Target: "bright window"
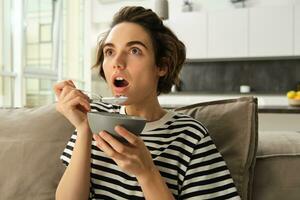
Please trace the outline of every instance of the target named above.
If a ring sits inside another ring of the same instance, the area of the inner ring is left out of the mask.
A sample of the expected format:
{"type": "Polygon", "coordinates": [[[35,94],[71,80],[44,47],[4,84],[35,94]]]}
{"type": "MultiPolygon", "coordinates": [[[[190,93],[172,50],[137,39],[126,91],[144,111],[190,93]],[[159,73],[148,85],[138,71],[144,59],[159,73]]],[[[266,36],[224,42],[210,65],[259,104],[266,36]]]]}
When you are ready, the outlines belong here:
{"type": "Polygon", "coordinates": [[[0,107],[9,107],[13,106],[13,96],[14,80],[15,76],[13,72],[13,66],[11,60],[11,45],[11,37],[10,32],[11,34],[10,17],[10,0],[1,0],[0,3],[0,107]]]}
{"type": "Polygon", "coordinates": [[[26,96],[27,104],[31,106],[36,106],[48,104],[54,101],[55,100],[53,95],[52,92],[52,87],[55,82],[54,80],[43,78],[44,79],[34,78],[26,78],[26,96]]]}
{"type": "Polygon", "coordinates": [[[51,85],[57,80],[57,69],[54,68],[52,64],[53,56],[52,57],[53,43],[52,30],[54,15],[54,4],[53,0],[26,0],[24,5],[25,9],[25,21],[26,27],[24,30],[24,43],[25,47],[24,56],[25,64],[24,62],[25,74],[24,73],[25,81],[25,105],[29,107],[43,105],[46,103],[50,103],[54,101],[54,96],[51,85]],[[48,83],[48,87],[41,88],[41,84],[48,83]],[[39,76],[43,75],[43,77],[39,76]]]}
{"type": "Polygon", "coordinates": [[[55,96],[51,88],[55,82],[62,79],[73,79],[78,87],[84,89],[86,80],[88,75],[84,73],[84,55],[83,51],[84,43],[84,17],[84,0],[60,0],[56,1],[50,0],[27,0],[25,12],[25,16],[27,26],[25,30],[25,43],[26,47],[25,58],[25,83],[26,107],[38,106],[55,101],[55,96]]]}
{"type": "Polygon", "coordinates": [[[64,21],[63,32],[63,76],[66,78],[71,78],[79,82],[83,82],[84,78],[84,59],[83,61],[84,53],[84,44],[83,35],[84,23],[83,9],[84,7],[83,0],[65,0],[64,2],[63,23],[64,21]]]}
{"type": "Polygon", "coordinates": [[[13,93],[12,91],[14,87],[14,78],[13,78],[9,76],[0,76],[0,107],[11,107],[12,105],[13,93]]]}
{"type": "Polygon", "coordinates": [[[4,19],[3,14],[3,1],[0,1],[0,70],[2,71],[4,67],[3,60],[3,47],[4,47],[3,43],[3,39],[4,35],[3,37],[4,28],[3,21],[4,21],[3,17],[4,19]]]}
{"type": "Polygon", "coordinates": [[[84,28],[85,0],[0,0],[0,107],[14,107],[25,106],[30,107],[43,105],[55,101],[55,96],[52,90],[54,83],[61,80],[68,79],[74,80],[78,88],[88,90],[86,82],[90,82],[90,75],[84,66],[84,36],[85,30],[84,28]]]}
{"type": "Polygon", "coordinates": [[[27,0],[25,4],[25,21],[26,25],[25,34],[25,68],[38,69],[46,69],[51,70],[52,66],[52,35],[53,13],[53,0],[27,0]]]}

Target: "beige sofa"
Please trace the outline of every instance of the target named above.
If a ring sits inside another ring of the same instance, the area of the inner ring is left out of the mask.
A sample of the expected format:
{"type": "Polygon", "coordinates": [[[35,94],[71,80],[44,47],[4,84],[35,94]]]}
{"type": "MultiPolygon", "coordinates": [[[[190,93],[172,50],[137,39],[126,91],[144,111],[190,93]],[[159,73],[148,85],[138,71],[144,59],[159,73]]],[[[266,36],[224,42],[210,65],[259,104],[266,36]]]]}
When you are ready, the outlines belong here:
{"type": "MultiPolygon", "coordinates": [[[[268,200],[281,199],[289,200],[300,199],[300,150],[300,133],[283,132],[275,133],[259,133],[258,139],[257,114],[257,102],[255,98],[249,97],[235,99],[202,103],[176,109],[179,112],[187,113],[205,124],[208,128],[217,146],[227,163],[242,199],[268,200]]],[[[0,200],[49,200],[54,199],[55,189],[65,168],[58,158],[74,129],[66,119],[55,111],[55,105],[48,105],[37,108],[29,109],[0,109],[0,200]]]]}

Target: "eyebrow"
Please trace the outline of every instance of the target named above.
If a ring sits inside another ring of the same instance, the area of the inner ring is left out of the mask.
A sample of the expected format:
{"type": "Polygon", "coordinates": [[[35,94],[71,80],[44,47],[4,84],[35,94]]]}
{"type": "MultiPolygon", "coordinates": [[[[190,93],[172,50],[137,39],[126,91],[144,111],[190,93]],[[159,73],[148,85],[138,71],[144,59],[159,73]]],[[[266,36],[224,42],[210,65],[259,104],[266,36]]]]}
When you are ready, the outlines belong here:
{"type": "MultiPolygon", "coordinates": [[[[131,41],[127,43],[126,46],[130,46],[138,44],[136,45],[140,45],[147,49],[149,48],[142,42],[140,41],[131,41]]],[[[103,48],[107,46],[113,47],[116,46],[112,43],[105,43],[103,47],[103,48]]]]}

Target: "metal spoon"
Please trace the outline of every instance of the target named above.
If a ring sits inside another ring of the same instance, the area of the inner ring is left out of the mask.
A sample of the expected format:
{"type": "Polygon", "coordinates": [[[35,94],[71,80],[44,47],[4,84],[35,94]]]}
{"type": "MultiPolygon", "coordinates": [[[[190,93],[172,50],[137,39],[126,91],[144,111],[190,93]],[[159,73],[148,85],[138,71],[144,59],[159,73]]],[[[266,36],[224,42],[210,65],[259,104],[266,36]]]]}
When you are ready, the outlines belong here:
{"type": "Polygon", "coordinates": [[[126,100],[127,102],[128,97],[124,96],[118,96],[114,97],[102,97],[101,101],[105,103],[115,104],[122,105],[126,100]]]}
{"type": "Polygon", "coordinates": [[[90,99],[91,104],[93,102],[101,102],[105,103],[121,105],[126,101],[127,101],[128,97],[124,96],[107,97],[103,97],[100,95],[93,93],[82,90],[80,90],[81,92],[85,94],[90,98],[90,99]]]}

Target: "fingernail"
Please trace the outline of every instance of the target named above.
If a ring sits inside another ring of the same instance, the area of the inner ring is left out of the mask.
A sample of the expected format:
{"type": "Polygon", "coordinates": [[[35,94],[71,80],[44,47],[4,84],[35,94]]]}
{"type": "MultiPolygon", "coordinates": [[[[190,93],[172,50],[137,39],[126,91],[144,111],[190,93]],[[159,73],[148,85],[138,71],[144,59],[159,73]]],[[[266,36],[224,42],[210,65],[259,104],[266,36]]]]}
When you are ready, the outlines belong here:
{"type": "Polygon", "coordinates": [[[96,134],[93,134],[93,136],[94,140],[98,140],[99,138],[100,137],[96,134]]]}
{"type": "Polygon", "coordinates": [[[102,130],[99,134],[100,136],[104,136],[105,134],[104,130],[103,132],[102,130]]]}
{"type": "Polygon", "coordinates": [[[100,133],[103,135],[107,135],[109,133],[105,131],[105,130],[100,133]]]}

